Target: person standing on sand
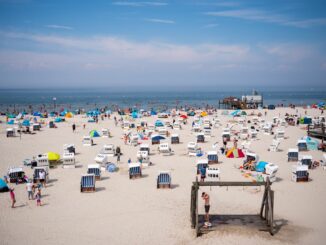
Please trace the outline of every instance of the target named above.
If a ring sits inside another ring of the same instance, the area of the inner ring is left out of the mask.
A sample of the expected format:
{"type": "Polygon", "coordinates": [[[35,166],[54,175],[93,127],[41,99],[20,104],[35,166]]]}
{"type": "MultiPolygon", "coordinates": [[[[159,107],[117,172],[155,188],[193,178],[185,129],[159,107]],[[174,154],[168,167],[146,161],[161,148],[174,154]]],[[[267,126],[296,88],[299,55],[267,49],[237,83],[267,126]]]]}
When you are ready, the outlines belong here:
{"type": "Polygon", "coordinates": [[[29,200],[33,200],[33,184],[31,180],[29,180],[26,185],[27,195],[28,193],[28,198],[29,200]]]}
{"type": "Polygon", "coordinates": [[[117,163],[120,163],[120,157],[121,153],[119,151],[117,154],[117,163]]]}
{"type": "Polygon", "coordinates": [[[72,126],[73,134],[75,132],[76,126],[74,122],[72,126]]]}
{"type": "Polygon", "coordinates": [[[11,204],[12,202],[11,207],[11,208],[15,208],[16,199],[15,198],[14,188],[12,188],[11,187],[10,192],[11,204]]]}
{"type": "Polygon", "coordinates": [[[202,192],[202,197],[204,201],[205,213],[205,225],[206,227],[211,226],[211,222],[210,224],[209,219],[210,201],[210,198],[208,194],[204,192],[202,192]]]}
{"type": "Polygon", "coordinates": [[[41,192],[39,188],[36,195],[37,206],[41,206],[41,192]]]}

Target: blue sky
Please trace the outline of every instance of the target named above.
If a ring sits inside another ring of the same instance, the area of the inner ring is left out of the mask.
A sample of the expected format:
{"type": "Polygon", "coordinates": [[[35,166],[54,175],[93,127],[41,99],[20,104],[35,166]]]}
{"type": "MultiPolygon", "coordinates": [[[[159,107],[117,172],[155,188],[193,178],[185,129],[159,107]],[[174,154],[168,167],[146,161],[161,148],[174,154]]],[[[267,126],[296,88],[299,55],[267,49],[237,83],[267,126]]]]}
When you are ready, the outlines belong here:
{"type": "Polygon", "coordinates": [[[50,87],[91,87],[146,86],[154,87],[173,86],[215,87],[222,86],[280,86],[325,87],[326,67],[326,3],[317,0],[309,1],[280,0],[268,1],[259,0],[233,1],[204,0],[172,1],[157,0],[139,1],[108,1],[100,0],[64,1],[0,0],[0,88],[50,87]]]}

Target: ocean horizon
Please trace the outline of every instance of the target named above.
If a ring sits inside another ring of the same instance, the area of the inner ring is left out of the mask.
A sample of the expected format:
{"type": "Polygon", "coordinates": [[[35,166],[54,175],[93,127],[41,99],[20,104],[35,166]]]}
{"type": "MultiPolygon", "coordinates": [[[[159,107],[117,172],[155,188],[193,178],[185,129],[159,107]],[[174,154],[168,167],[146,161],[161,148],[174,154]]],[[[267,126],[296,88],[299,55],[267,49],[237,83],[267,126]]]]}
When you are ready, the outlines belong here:
{"type": "MultiPolygon", "coordinates": [[[[224,88],[198,89],[190,88],[186,89],[174,88],[157,89],[149,88],[146,89],[129,87],[128,89],[118,88],[82,88],[76,89],[66,88],[44,89],[0,89],[0,107],[1,111],[26,110],[40,110],[42,108],[47,110],[60,109],[69,109],[73,110],[82,108],[86,110],[105,107],[110,108],[117,106],[123,108],[136,106],[143,109],[169,107],[182,106],[186,106],[203,107],[207,105],[218,107],[218,101],[228,96],[232,96],[241,98],[242,95],[247,95],[252,94],[253,89],[245,88],[238,88],[234,89],[225,87],[224,88]]],[[[275,105],[282,104],[285,106],[292,104],[299,106],[315,104],[326,100],[326,89],[320,88],[316,89],[300,88],[295,89],[287,88],[259,88],[255,89],[263,96],[264,101],[264,105],[274,104],[275,105]]]]}

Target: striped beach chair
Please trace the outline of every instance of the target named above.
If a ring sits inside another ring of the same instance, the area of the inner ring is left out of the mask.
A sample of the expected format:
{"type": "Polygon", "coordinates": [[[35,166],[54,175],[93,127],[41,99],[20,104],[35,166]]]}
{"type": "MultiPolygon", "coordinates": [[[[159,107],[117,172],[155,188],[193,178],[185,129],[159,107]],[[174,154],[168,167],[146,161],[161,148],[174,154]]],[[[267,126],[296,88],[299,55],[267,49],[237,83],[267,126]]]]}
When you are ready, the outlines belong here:
{"type": "Polygon", "coordinates": [[[217,151],[211,151],[207,152],[208,165],[209,164],[219,163],[218,162],[218,156],[217,151]]]}
{"type": "Polygon", "coordinates": [[[93,174],[85,174],[87,175],[82,175],[81,180],[80,187],[80,191],[83,192],[95,192],[95,175],[93,174]]]}
{"type": "Polygon", "coordinates": [[[157,179],[157,189],[162,188],[171,188],[171,176],[170,172],[166,171],[162,171],[158,174],[157,179]]]}
{"type": "Polygon", "coordinates": [[[171,137],[171,144],[179,144],[180,142],[179,135],[177,134],[172,134],[171,137]]]}
{"type": "Polygon", "coordinates": [[[129,177],[130,179],[134,178],[138,178],[142,176],[141,166],[140,163],[130,163],[129,166],[129,177]]]}
{"type": "Polygon", "coordinates": [[[205,141],[205,137],[204,133],[198,133],[197,136],[197,143],[204,143],[205,141]]]}
{"type": "Polygon", "coordinates": [[[45,180],[43,181],[48,182],[49,176],[49,170],[47,166],[42,166],[40,167],[34,167],[33,180],[34,183],[39,183],[41,181],[39,176],[41,171],[45,171],[45,180]]]}
{"type": "Polygon", "coordinates": [[[294,149],[289,149],[288,152],[288,162],[293,161],[298,161],[299,155],[299,150],[296,148],[292,148],[294,149]]]}
{"type": "Polygon", "coordinates": [[[308,167],[307,165],[297,165],[292,167],[292,181],[297,182],[301,181],[306,182],[309,180],[309,176],[308,167]]]}
{"type": "Polygon", "coordinates": [[[100,165],[98,164],[92,164],[88,165],[87,175],[88,174],[94,174],[95,176],[95,180],[101,180],[101,174],[100,165]]]}
{"type": "Polygon", "coordinates": [[[207,168],[208,166],[208,160],[206,159],[201,159],[197,160],[197,162],[196,166],[198,167],[196,167],[197,171],[196,170],[197,174],[201,174],[200,173],[201,168],[207,168]]]}

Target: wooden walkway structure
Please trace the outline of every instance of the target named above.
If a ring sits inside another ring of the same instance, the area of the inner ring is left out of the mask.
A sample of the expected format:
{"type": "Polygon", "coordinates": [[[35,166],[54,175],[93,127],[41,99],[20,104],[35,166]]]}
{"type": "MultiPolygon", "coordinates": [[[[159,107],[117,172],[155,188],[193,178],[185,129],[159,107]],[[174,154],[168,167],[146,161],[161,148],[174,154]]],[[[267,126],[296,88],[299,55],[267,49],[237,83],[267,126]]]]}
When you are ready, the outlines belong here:
{"type": "MultiPolygon", "coordinates": [[[[259,217],[258,215],[247,215],[246,218],[249,219],[248,223],[261,223],[266,226],[271,235],[275,235],[274,220],[274,192],[271,188],[271,183],[268,177],[266,182],[242,182],[220,181],[200,182],[196,179],[191,188],[191,203],[190,208],[191,226],[196,232],[197,237],[202,234],[208,231],[214,230],[214,227],[208,228],[204,228],[204,226],[200,224],[202,220],[200,220],[200,216],[198,213],[198,193],[199,187],[208,186],[224,186],[228,187],[233,186],[243,186],[241,187],[249,186],[253,187],[258,186],[265,186],[259,217]]],[[[241,219],[240,215],[229,215],[227,218],[226,215],[210,215],[211,218],[215,219],[219,219],[221,224],[226,223],[225,220],[228,219],[241,219]]]]}

